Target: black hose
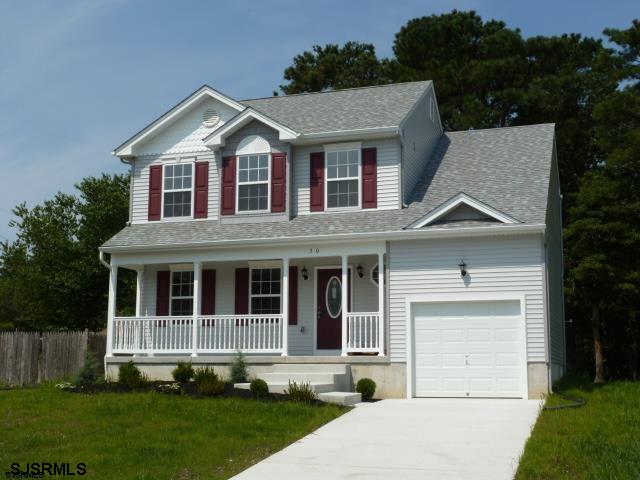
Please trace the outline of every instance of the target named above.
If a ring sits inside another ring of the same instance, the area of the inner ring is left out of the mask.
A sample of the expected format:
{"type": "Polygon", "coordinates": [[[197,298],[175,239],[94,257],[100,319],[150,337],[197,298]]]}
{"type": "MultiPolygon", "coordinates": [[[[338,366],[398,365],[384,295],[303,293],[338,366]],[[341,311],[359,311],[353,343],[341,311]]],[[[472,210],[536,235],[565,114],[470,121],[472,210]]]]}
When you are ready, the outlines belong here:
{"type": "Polygon", "coordinates": [[[546,410],[558,410],[572,408],[577,408],[585,406],[587,402],[585,399],[577,397],[573,397],[560,393],[556,393],[562,398],[570,403],[566,404],[551,406],[544,406],[543,409],[546,410]]]}

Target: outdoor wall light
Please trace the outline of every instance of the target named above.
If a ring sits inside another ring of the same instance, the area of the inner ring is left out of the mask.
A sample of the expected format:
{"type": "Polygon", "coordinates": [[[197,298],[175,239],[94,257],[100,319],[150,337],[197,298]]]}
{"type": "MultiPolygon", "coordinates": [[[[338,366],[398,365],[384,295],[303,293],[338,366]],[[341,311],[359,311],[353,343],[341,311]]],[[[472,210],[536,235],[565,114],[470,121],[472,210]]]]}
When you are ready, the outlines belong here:
{"type": "Polygon", "coordinates": [[[307,266],[304,266],[301,272],[304,280],[308,280],[308,271],[306,267],[307,266]]]}
{"type": "Polygon", "coordinates": [[[467,266],[464,260],[465,259],[461,259],[459,264],[458,264],[460,271],[460,273],[461,277],[465,277],[467,274],[466,266],[467,266]]]}
{"type": "Polygon", "coordinates": [[[356,268],[357,273],[359,278],[363,278],[363,269],[362,265],[358,264],[356,268]]]}

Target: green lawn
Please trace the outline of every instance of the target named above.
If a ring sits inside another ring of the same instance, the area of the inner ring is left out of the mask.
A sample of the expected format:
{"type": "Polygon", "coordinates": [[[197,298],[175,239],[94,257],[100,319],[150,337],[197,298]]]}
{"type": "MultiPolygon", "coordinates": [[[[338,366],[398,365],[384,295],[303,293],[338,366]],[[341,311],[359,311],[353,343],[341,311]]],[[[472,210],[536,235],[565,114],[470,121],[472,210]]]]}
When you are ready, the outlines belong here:
{"type": "Polygon", "coordinates": [[[4,476],[11,463],[42,462],[85,462],[88,474],[81,478],[118,479],[218,479],[230,477],[314,430],[342,414],[344,410],[336,406],[314,406],[284,402],[261,402],[237,398],[203,399],[154,393],[101,394],[89,395],[66,393],[49,386],[33,389],[0,391],[0,475],[4,476]]]}
{"type": "MultiPolygon", "coordinates": [[[[556,390],[568,395],[581,397],[587,400],[587,405],[581,408],[542,412],[527,444],[517,474],[517,480],[532,479],[570,479],[574,480],[589,479],[640,479],[640,382],[614,382],[597,387],[584,379],[570,379],[561,383],[556,390]]],[[[566,402],[555,394],[547,401],[552,405],[566,402]]]]}

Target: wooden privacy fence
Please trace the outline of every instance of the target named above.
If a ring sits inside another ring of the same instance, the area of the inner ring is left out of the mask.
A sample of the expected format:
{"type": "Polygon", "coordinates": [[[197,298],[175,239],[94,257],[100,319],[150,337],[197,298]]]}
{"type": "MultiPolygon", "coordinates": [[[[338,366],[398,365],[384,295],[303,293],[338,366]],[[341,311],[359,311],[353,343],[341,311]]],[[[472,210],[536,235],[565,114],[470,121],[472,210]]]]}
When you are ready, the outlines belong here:
{"type": "Polygon", "coordinates": [[[0,383],[12,385],[29,385],[48,380],[54,380],[77,375],[84,364],[87,348],[95,354],[98,373],[102,374],[104,370],[103,361],[106,349],[106,335],[102,333],[90,333],[86,330],[67,332],[0,332],[0,383]]]}

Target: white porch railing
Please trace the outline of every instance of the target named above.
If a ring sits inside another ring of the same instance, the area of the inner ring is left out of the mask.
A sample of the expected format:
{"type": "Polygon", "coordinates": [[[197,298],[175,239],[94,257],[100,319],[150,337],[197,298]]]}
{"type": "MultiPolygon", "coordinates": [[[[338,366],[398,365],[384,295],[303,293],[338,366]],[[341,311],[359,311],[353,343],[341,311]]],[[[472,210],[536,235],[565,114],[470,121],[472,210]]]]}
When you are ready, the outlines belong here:
{"type": "MultiPolygon", "coordinates": [[[[241,315],[225,315],[223,316],[200,316],[197,320],[196,353],[233,353],[238,350],[248,353],[283,353],[283,322],[282,315],[241,315]]],[[[125,353],[129,354],[142,353],[194,353],[193,344],[193,316],[163,316],[161,317],[115,317],[113,323],[113,353],[125,353]]]]}
{"type": "Polygon", "coordinates": [[[113,353],[152,353],[156,352],[169,353],[182,353],[190,351],[192,347],[192,330],[193,316],[168,316],[164,317],[115,317],[113,325],[113,353]]]}
{"type": "Polygon", "coordinates": [[[379,352],[380,348],[379,339],[380,339],[379,330],[379,312],[349,312],[347,315],[347,353],[362,353],[379,352]]]}
{"type": "Polygon", "coordinates": [[[198,352],[207,353],[232,353],[239,350],[248,353],[281,353],[283,349],[283,315],[244,315],[240,316],[234,315],[199,316],[198,325],[198,352]]]}

